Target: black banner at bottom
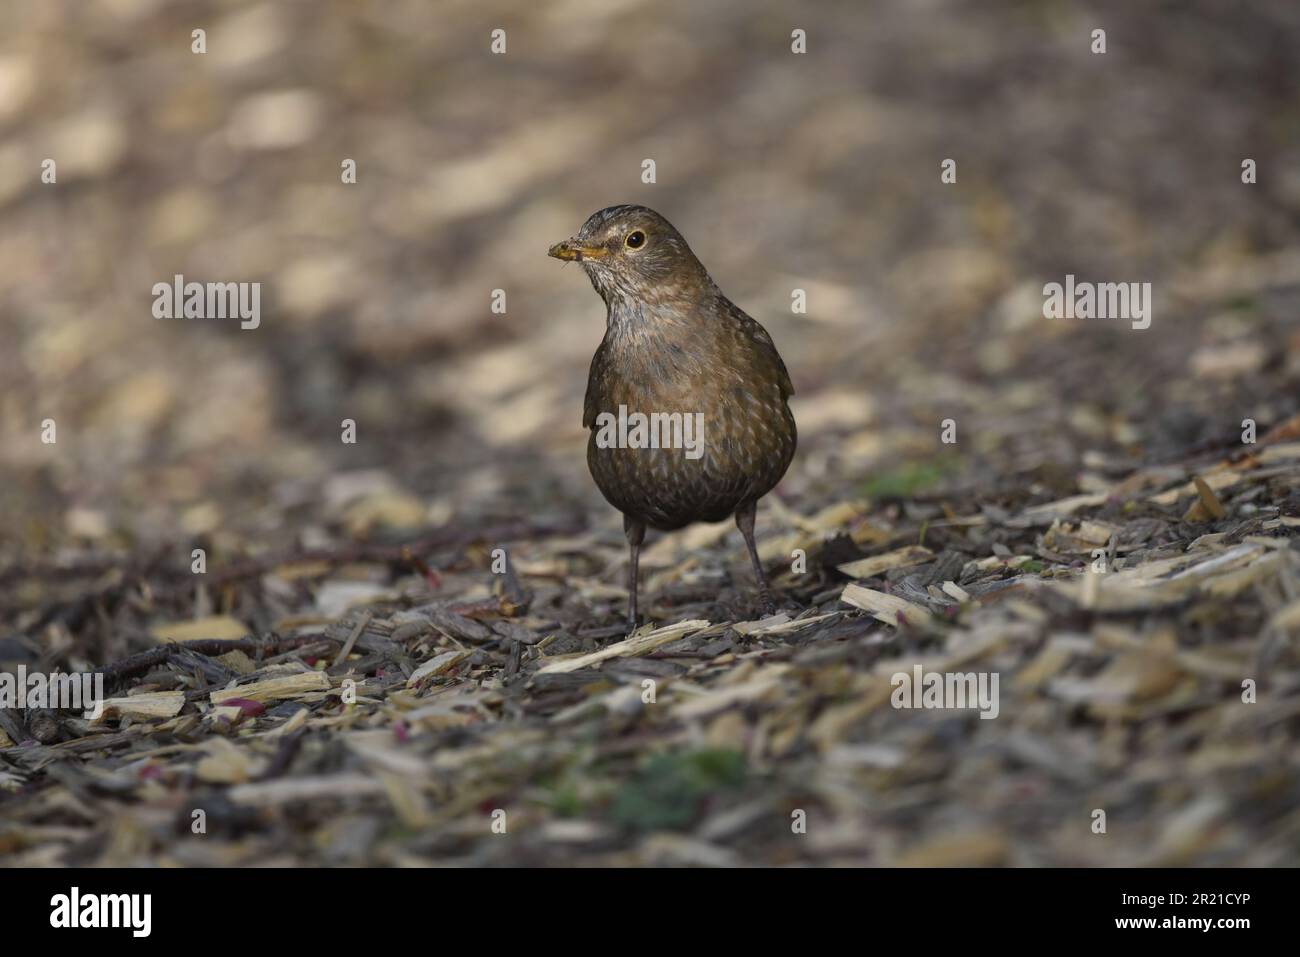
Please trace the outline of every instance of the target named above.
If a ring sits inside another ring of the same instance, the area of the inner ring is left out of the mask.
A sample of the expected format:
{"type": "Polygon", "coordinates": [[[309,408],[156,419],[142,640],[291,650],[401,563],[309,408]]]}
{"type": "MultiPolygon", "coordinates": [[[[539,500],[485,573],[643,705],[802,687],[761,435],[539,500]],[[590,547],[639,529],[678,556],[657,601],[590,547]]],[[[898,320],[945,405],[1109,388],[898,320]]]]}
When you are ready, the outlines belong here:
{"type": "Polygon", "coordinates": [[[588,939],[606,929],[619,940],[637,926],[668,932],[680,921],[694,939],[716,928],[720,943],[771,945],[774,924],[795,932],[869,934],[871,942],[913,939],[920,930],[928,943],[971,940],[972,931],[999,939],[1169,941],[1183,943],[1195,937],[1228,944],[1244,935],[1286,929],[1281,910],[1293,898],[1293,870],[863,870],[757,869],[720,872],[704,870],[354,870],[350,869],[86,870],[0,870],[0,892],[7,903],[5,925],[15,946],[29,935],[63,937],[66,943],[196,943],[241,949],[304,944],[375,946],[376,936],[404,925],[413,933],[434,933],[441,946],[461,938],[475,945],[513,931],[588,939]]]}

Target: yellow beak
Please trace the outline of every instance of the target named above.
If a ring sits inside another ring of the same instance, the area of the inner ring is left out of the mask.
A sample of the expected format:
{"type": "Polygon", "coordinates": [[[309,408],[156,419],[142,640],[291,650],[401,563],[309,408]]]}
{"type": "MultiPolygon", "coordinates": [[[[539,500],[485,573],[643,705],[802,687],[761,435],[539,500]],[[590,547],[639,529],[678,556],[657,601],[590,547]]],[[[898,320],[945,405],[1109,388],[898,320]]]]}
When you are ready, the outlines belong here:
{"type": "Polygon", "coordinates": [[[571,239],[551,246],[548,252],[549,256],[566,261],[575,261],[580,262],[590,259],[601,259],[608,256],[608,249],[604,247],[595,247],[583,245],[575,240],[571,239]]]}

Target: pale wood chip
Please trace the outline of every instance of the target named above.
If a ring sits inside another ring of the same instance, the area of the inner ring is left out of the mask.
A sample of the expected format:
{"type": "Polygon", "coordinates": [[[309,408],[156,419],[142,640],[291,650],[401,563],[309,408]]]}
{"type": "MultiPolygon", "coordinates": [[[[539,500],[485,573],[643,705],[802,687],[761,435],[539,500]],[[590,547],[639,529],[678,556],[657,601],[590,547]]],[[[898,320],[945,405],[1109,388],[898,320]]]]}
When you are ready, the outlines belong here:
{"type": "Polygon", "coordinates": [[[538,674],[566,673],[582,669],[612,658],[636,656],[648,653],[663,645],[709,627],[710,622],[703,620],[689,620],[660,628],[643,635],[629,637],[592,653],[556,660],[539,670],[538,674]]]}
{"type": "Polygon", "coordinates": [[[166,692],[154,692],[107,699],[102,703],[102,713],[96,722],[102,721],[112,717],[147,719],[171,718],[179,713],[185,705],[185,696],[183,691],[170,691],[166,692]]]}
{"type": "Polygon", "coordinates": [[[919,545],[911,545],[880,555],[872,556],[837,566],[839,571],[854,578],[863,579],[875,577],[890,569],[921,564],[934,559],[934,553],[929,549],[919,545]]]}
{"type": "Polygon", "coordinates": [[[1244,566],[1208,578],[1201,586],[1202,593],[1219,597],[1231,597],[1257,584],[1275,577],[1285,566],[1287,557],[1286,553],[1275,551],[1268,551],[1261,557],[1244,566]]]}
{"type": "Polygon", "coordinates": [[[970,601],[970,594],[963,589],[953,581],[947,580],[942,583],[941,589],[944,593],[960,602],[966,602],[970,601]]]}
{"type": "Polygon", "coordinates": [[[387,787],[384,782],[372,774],[358,773],[340,774],[286,778],[236,785],[226,792],[229,799],[235,803],[254,806],[274,806],[296,801],[329,800],[387,794],[387,787]]]}
{"type": "Polygon", "coordinates": [[[898,597],[852,583],[847,585],[841,596],[842,601],[872,613],[873,617],[880,621],[895,627],[899,625],[900,614],[908,624],[918,627],[928,624],[932,619],[928,610],[898,597]]]}
{"type": "Polygon", "coordinates": [[[1051,502],[1033,506],[1024,510],[1023,515],[1035,518],[1049,518],[1055,516],[1068,516],[1082,508],[1101,506],[1108,500],[1109,491],[1090,494],[1077,495],[1051,502]]]}
{"type": "Polygon", "coordinates": [[[207,783],[236,784],[246,782],[260,774],[266,768],[266,760],[255,756],[246,748],[241,748],[222,737],[214,737],[204,743],[203,748],[206,753],[195,765],[195,774],[202,781],[207,783]]]}
{"type": "Polygon", "coordinates": [[[468,650],[452,650],[439,655],[423,664],[412,673],[407,681],[407,687],[412,687],[427,677],[441,675],[458,663],[471,656],[472,652],[468,650]]]}
{"type": "MultiPolygon", "coordinates": [[[[1201,478],[1205,485],[1213,491],[1217,492],[1232,486],[1243,480],[1243,475],[1230,469],[1225,468],[1220,471],[1213,470],[1202,474],[1201,478]]],[[[1198,494],[1198,487],[1193,481],[1147,498],[1154,503],[1164,505],[1174,505],[1180,498],[1198,494]]]]}
{"type": "Polygon", "coordinates": [[[770,633],[770,629],[791,622],[789,615],[779,614],[762,619],[735,623],[731,626],[740,634],[745,635],[770,633]]]}
{"type": "Polygon", "coordinates": [[[1300,598],[1279,609],[1270,619],[1267,626],[1270,630],[1275,629],[1285,632],[1300,630],[1300,598]]]}
{"type": "Polygon", "coordinates": [[[780,686],[781,677],[787,668],[770,667],[762,670],[757,677],[742,684],[725,687],[719,690],[711,690],[677,705],[672,709],[675,716],[685,719],[702,717],[724,709],[738,703],[761,699],[780,686]]]}
{"type": "Polygon", "coordinates": [[[1183,516],[1183,521],[1194,522],[1204,522],[1223,519],[1226,513],[1219,498],[1205,481],[1199,476],[1193,476],[1193,483],[1197,492],[1198,498],[1187,510],[1183,516]]]}
{"type": "Polygon", "coordinates": [[[298,697],[307,693],[329,690],[332,685],[329,676],[322,672],[308,671],[263,680],[242,685],[230,689],[214,691],[209,696],[212,704],[217,705],[231,699],[246,699],[264,702],[298,697]]]}
{"type": "Polygon", "coordinates": [[[194,620],[161,624],[150,629],[150,634],[160,642],[183,642],[206,639],[236,639],[250,636],[252,632],[245,624],[230,616],[213,616],[194,620]]]}
{"type": "MultiPolygon", "coordinates": [[[[835,612],[811,617],[780,622],[773,619],[768,619],[774,623],[769,624],[757,623],[761,626],[754,629],[748,633],[755,636],[788,634],[837,616],[835,612]]],[[[780,619],[785,616],[776,616],[780,619]]]]}

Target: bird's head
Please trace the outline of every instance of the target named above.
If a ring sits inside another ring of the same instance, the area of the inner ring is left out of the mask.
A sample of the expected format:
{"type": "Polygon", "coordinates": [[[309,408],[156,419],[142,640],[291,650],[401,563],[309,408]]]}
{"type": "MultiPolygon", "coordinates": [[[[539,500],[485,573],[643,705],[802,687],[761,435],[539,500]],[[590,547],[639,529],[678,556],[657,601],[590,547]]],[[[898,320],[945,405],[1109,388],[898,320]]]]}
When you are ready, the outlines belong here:
{"type": "Polygon", "coordinates": [[[680,233],[662,216],[648,207],[637,205],[620,205],[606,208],[589,217],[575,237],[551,246],[548,254],[557,259],[580,262],[598,292],[607,303],[619,299],[649,304],[670,299],[688,298],[712,287],[712,281],[680,233]]]}

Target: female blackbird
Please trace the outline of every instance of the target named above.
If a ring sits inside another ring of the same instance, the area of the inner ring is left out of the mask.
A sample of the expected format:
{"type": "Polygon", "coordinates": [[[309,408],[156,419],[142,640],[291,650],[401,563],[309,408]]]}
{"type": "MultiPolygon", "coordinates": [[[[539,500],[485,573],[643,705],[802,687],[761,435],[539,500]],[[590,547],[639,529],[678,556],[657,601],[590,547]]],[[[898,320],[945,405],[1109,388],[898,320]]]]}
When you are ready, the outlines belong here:
{"type": "Polygon", "coordinates": [[[580,263],[607,307],[607,331],[591,362],[582,423],[591,430],[587,455],[590,472],[607,501],[622,512],[629,546],[629,627],[636,627],[638,558],[646,527],[671,531],[697,521],[717,522],[733,514],[748,547],[765,613],[775,609],[753,539],[757,501],[780,481],[795,454],[796,425],[786,399],[794,392],[786,368],[766,330],[724,296],[677,230],[657,212],[636,204],[602,209],[587,220],[575,238],[551,246],[549,256],[580,263]]]}

